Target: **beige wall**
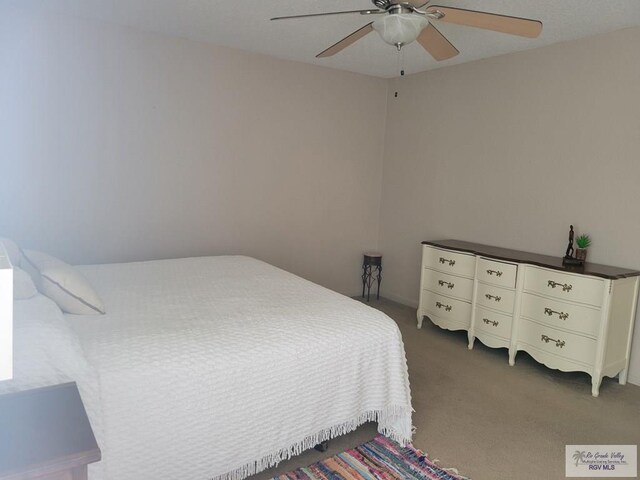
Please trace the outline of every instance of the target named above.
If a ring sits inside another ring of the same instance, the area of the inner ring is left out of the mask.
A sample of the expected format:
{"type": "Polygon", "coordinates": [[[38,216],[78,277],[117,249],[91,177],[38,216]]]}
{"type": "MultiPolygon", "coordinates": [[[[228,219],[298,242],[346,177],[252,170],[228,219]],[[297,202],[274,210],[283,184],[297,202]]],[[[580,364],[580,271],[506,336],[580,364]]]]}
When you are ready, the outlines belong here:
{"type": "MultiPolygon", "coordinates": [[[[638,206],[640,202],[640,93],[640,28],[447,68],[390,82],[97,23],[26,14],[4,8],[0,18],[0,232],[30,247],[44,249],[78,264],[196,255],[238,253],[253,255],[348,295],[358,292],[361,251],[380,246],[385,258],[384,295],[409,304],[417,304],[420,244],[423,239],[456,238],[562,256],[570,223],[593,237],[591,260],[640,269],[638,206]]],[[[637,328],[631,382],[640,383],[640,332],[637,328]]]]}
{"type": "Polygon", "coordinates": [[[110,262],[183,256],[235,253],[253,255],[348,295],[358,292],[362,251],[377,246],[387,81],[98,23],[29,14],[3,8],[0,23],[0,232],[31,248],[44,249],[74,263],[110,262]]]}
{"type": "MultiPolygon", "coordinates": [[[[392,83],[389,92],[380,233],[380,246],[385,258],[385,295],[416,306],[419,286],[420,241],[428,239],[453,238],[560,256],[566,249],[569,224],[574,224],[578,233],[589,233],[594,241],[588,255],[595,262],[640,269],[640,214],[640,28],[636,28],[411,76],[392,83]]],[[[635,333],[631,381],[640,384],[640,326],[635,333]]]]}

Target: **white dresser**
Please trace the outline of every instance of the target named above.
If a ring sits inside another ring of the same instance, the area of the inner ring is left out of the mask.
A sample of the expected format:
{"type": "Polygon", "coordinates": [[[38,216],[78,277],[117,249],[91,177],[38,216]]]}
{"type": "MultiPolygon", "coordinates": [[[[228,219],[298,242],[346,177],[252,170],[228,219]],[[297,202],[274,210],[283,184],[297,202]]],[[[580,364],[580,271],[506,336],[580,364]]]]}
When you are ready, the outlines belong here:
{"type": "Polygon", "coordinates": [[[508,347],[510,364],[514,365],[517,352],[523,350],[548,367],[565,371],[584,371],[592,376],[592,394],[597,397],[603,376],[618,376],[621,384],[626,382],[637,301],[640,272],[621,268],[590,264],[578,267],[565,267],[559,258],[453,240],[423,242],[420,300],[417,315],[419,329],[425,316],[441,328],[468,331],[470,350],[476,339],[493,348],[508,347]]]}

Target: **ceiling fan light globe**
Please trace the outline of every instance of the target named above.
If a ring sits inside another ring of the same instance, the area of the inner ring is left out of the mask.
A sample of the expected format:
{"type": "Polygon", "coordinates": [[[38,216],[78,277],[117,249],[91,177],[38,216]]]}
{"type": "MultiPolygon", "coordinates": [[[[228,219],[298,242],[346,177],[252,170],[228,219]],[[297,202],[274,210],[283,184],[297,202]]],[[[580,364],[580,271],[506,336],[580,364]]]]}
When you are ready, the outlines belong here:
{"type": "Polygon", "coordinates": [[[400,46],[408,44],[414,41],[429,22],[427,18],[421,15],[406,13],[384,15],[372,24],[373,29],[377,32],[386,43],[395,46],[400,46]]]}

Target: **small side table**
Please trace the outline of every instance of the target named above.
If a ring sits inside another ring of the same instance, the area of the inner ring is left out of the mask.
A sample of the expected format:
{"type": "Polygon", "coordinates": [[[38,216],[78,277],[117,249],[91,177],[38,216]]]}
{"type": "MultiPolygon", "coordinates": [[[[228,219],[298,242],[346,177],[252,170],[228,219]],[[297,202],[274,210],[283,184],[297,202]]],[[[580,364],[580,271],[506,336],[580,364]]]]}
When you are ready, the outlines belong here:
{"type": "Polygon", "coordinates": [[[377,282],[377,299],[379,299],[380,287],[382,276],[382,254],[375,252],[367,252],[364,254],[362,280],[363,284],[363,292],[362,297],[365,298],[365,288],[367,293],[367,301],[370,301],[370,293],[371,287],[376,280],[377,282]]]}
{"type": "Polygon", "coordinates": [[[69,383],[0,396],[0,480],[87,480],[87,464],[101,460],[101,453],[96,441],[75,383],[69,383]]]}

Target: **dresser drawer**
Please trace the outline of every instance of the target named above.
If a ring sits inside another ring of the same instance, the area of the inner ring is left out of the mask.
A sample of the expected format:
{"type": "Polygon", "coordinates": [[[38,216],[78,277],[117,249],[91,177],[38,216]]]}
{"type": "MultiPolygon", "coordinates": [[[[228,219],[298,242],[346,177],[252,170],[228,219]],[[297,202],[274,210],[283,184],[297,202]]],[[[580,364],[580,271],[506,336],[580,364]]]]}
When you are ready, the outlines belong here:
{"type": "Polygon", "coordinates": [[[518,336],[518,341],[528,344],[537,349],[575,361],[593,366],[595,358],[596,341],[590,338],[575,334],[569,333],[525,319],[521,319],[518,336]]]}
{"type": "Polygon", "coordinates": [[[471,304],[467,302],[462,301],[442,296],[426,290],[423,290],[422,294],[421,309],[423,311],[437,316],[445,320],[449,320],[457,323],[468,329],[470,325],[471,311],[471,304]]]}
{"type": "Polygon", "coordinates": [[[477,277],[479,281],[508,288],[515,288],[517,272],[517,265],[491,260],[484,258],[478,258],[478,266],[477,277]]]}
{"type": "Polygon", "coordinates": [[[569,303],[562,302],[539,296],[528,293],[523,293],[522,298],[521,315],[552,326],[574,331],[580,333],[594,337],[598,336],[601,316],[601,311],[597,309],[569,303]]]}
{"type": "Polygon", "coordinates": [[[480,307],[476,307],[475,325],[474,329],[481,331],[506,339],[510,339],[512,324],[512,316],[487,310],[480,307]]]}
{"type": "Polygon", "coordinates": [[[451,275],[425,268],[423,271],[423,288],[435,292],[461,299],[469,302],[472,300],[473,288],[473,280],[469,278],[464,278],[451,275]]]}
{"type": "Polygon", "coordinates": [[[603,301],[604,287],[604,280],[593,277],[575,275],[567,274],[537,267],[527,266],[525,270],[524,290],[527,291],[564,300],[579,302],[600,307],[603,301]]]}
{"type": "Polygon", "coordinates": [[[475,265],[476,257],[472,254],[467,254],[434,248],[429,246],[423,246],[423,266],[440,271],[441,272],[473,278],[475,273],[475,265]]]}
{"type": "Polygon", "coordinates": [[[481,283],[478,283],[476,301],[477,305],[496,309],[509,314],[513,313],[515,295],[515,291],[481,283]]]}
{"type": "Polygon", "coordinates": [[[466,323],[448,318],[443,317],[432,313],[428,313],[427,315],[430,321],[441,328],[451,330],[453,331],[458,330],[469,330],[469,322],[466,323]]]}

